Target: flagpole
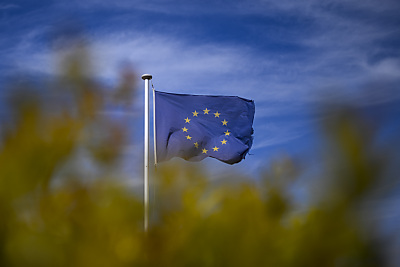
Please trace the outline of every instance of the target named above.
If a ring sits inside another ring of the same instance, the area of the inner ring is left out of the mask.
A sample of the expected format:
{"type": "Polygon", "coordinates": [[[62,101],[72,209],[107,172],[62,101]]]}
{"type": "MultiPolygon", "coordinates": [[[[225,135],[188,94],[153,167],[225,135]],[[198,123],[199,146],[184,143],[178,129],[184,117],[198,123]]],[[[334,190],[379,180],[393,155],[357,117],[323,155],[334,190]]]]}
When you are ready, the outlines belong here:
{"type": "Polygon", "coordinates": [[[149,170],[149,83],[153,76],[149,74],[142,74],[142,78],[145,82],[145,101],[144,112],[145,116],[144,129],[144,229],[146,233],[148,229],[148,223],[149,191],[149,176],[148,178],[149,170]]]}

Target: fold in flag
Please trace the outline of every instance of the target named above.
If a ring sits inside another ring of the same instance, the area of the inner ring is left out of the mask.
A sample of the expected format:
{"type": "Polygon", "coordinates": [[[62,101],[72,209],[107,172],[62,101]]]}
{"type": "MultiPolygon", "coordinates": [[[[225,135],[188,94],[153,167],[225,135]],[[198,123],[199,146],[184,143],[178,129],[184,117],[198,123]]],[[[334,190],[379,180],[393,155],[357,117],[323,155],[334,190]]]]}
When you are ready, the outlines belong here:
{"type": "Polygon", "coordinates": [[[253,139],[253,130],[252,126],[254,117],[255,109],[254,101],[234,96],[219,96],[199,95],[177,94],[155,91],[156,150],[158,162],[165,161],[175,157],[180,157],[187,160],[194,161],[199,161],[207,157],[212,157],[229,164],[237,163],[244,159],[252,145],[253,139]]]}

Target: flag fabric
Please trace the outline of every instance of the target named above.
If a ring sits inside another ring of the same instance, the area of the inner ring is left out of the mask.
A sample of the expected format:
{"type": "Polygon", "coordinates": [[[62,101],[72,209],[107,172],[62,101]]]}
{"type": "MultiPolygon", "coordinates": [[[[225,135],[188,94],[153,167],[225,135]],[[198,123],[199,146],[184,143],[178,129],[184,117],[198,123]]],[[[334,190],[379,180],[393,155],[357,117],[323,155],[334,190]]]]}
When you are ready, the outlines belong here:
{"type": "Polygon", "coordinates": [[[199,95],[177,94],[155,91],[156,152],[158,162],[169,160],[174,157],[180,157],[187,160],[194,161],[199,161],[207,157],[212,157],[229,164],[237,163],[244,159],[252,145],[253,139],[253,130],[252,126],[254,117],[255,109],[254,101],[234,96],[221,96],[199,95]]]}

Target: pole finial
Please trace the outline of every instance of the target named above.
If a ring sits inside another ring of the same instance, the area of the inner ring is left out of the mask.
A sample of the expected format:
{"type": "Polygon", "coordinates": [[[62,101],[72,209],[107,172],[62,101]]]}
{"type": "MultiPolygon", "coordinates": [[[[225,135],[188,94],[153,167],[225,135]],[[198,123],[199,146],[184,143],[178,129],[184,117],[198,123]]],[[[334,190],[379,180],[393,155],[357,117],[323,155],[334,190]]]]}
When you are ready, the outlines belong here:
{"type": "Polygon", "coordinates": [[[144,74],[141,76],[143,80],[147,80],[145,79],[150,80],[152,79],[152,75],[150,74],[144,74]]]}

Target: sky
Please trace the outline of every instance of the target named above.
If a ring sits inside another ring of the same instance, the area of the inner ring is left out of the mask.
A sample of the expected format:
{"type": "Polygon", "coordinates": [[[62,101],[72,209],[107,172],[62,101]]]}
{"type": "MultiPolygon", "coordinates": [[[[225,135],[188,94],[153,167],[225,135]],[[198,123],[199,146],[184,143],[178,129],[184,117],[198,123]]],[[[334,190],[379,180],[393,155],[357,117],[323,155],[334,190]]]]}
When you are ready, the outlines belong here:
{"type": "MultiPolygon", "coordinates": [[[[377,107],[382,117],[389,117],[396,123],[396,107],[400,97],[400,16],[400,4],[397,0],[374,1],[315,0],[295,1],[244,0],[222,1],[132,1],[124,0],[110,1],[98,0],[76,1],[11,1],[3,0],[0,4],[0,84],[21,74],[36,77],[52,77],[59,72],[56,57],[58,43],[75,32],[82,32],[90,45],[94,71],[97,79],[107,86],[115,86],[122,66],[132,64],[138,74],[149,73],[153,75],[153,83],[156,90],[178,93],[228,95],[235,95],[254,100],[256,105],[254,144],[246,160],[232,168],[240,171],[254,173],[259,172],[277,155],[304,155],[317,148],[316,130],[324,116],[315,111],[326,102],[344,103],[364,107],[377,107]]],[[[207,160],[218,177],[218,172],[224,173],[228,167],[223,164],[207,160]]],[[[143,96],[139,95],[136,113],[143,112],[143,96]]],[[[122,111],[104,110],[104,114],[116,115],[122,111]]],[[[131,110],[125,112],[125,116],[133,115],[131,110]]],[[[135,146],[132,156],[138,150],[135,146]]]]}
{"type": "MultiPolygon", "coordinates": [[[[284,155],[312,163],[318,168],[318,154],[319,144],[318,125],[327,118],[317,109],[329,102],[352,105],[367,110],[371,114],[370,118],[384,124],[383,139],[391,137],[400,123],[400,12],[400,2],[396,0],[307,0],[299,1],[279,0],[200,0],[162,0],[150,1],[140,0],[30,1],[0,0],[0,90],[10,80],[23,75],[31,77],[52,77],[59,73],[56,57],[58,42],[77,32],[83,33],[90,47],[96,79],[106,86],[112,87],[117,84],[122,65],[131,64],[139,76],[145,73],[153,74],[153,83],[156,90],[178,93],[224,95],[235,95],[254,100],[256,107],[254,126],[254,143],[249,155],[241,163],[230,166],[212,159],[206,159],[212,177],[222,177],[227,171],[253,175],[259,173],[278,157],[284,155]]],[[[101,111],[103,115],[139,118],[143,115],[143,92],[140,90],[135,110],[108,110],[101,111]]],[[[123,170],[128,173],[137,171],[137,165],[129,164],[141,157],[143,150],[131,144],[126,149],[126,163],[123,170]]],[[[394,201],[385,214],[400,223],[400,216],[394,214],[394,201]]],[[[142,130],[142,120],[131,127],[142,130]]],[[[133,184],[141,185],[141,179],[132,178],[133,184]]],[[[144,84],[141,80],[138,88],[143,88],[144,84]]],[[[135,138],[142,138],[140,133],[135,138]]]]}

